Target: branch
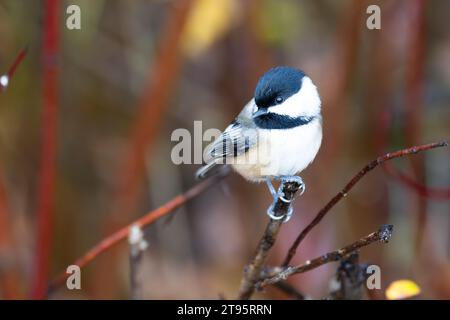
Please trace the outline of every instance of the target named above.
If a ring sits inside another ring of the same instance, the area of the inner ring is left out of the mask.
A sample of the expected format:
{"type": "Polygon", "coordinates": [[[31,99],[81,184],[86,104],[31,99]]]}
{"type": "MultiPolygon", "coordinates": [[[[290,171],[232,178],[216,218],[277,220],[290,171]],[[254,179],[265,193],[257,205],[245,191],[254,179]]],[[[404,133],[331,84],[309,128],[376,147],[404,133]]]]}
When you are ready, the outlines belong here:
{"type": "MultiPolygon", "coordinates": [[[[109,209],[110,213],[105,218],[101,233],[109,234],[135,217],[138,202],[141,192],[142,179],[145,175],[146,163],[146,156],[154,153],[155,142],[161,132],[161,125],[165,122],[164,117],[167,112],[172,95],[176,87],[176,81],[179,77],[184,58],[181,53],[180,46],[187,21],[192,8],[193,0],[168,1],[167,10],[162,27],[155,46],[156,50],[149,65],[147,79],[138,102],[135,118],[131,124],[127,151],[119,158],[117,178],[113,186],[113,198],[109,209]]],[[[113,274],[118,272],[118,261],[112,256],[113,263],[106,264],[100,261],[100,268],[107,270],[103,277],[103,281],[114,282],[113,274]]]]}
{"type": "Polygon", "coordinates": [[[27,48],[23,48],[19,53],[11,66],[6,74],[2,75],[0,78],[0,93],[5,91],[9,84],[17,68],[21,63],[25,57],[27,53],[27,48]]]}
{"type": "Polygon", "coordinates": [[[358,251],[354,251],[341,260],[336,272],[336,274],[332,279],[330,285],[330,291],[329,296],[325,299],[340,300],[361,300],[365,298],[366,288],[364,285],[368,277],[367,271],[368,265],[359,263],[359,255],[358,251]]]}
{"type": "Polygon", "coordinates": [[[306,272],[331,262],[338,261],[358,249],[378,241],[386,243],[390,240],[392,234],[393,226],[391,225],[384,225],[379,228],[379,230],[368,235],[351,244],[340,249],[326,254],[300,265],[292,267],[290,266],[287,267],[275,268],[258,283],[258,287],[263,287],[270,284],[274,284],[280,281],[285,280],[290,276],[297,274],[306,272]]]}
{"type": "Polygon", "coordinates": [[[294,286],[289,283],[285,281],[281,281],[274,284],[275,287],[289,296],[297,300],[304,300],[306,299],[305,295],[298,291],[294,286]]]}
{"type": "Polygon", "coordinates": [[[61,3],[57,0],[45,0],[44,5],[45,16],[44,21],[42,51],[43,66],[42,91],[41,135],[40,158],[40,163],[37,196],[37,208],[36,206],[37,219],[36,242],[34,264],[31,289],[31,297],[35,299],[42,299],[46,294],[46,289],[49,278],[52,242],[53,226],[55,203],[55,186],[57,154],[58,120],[59,100],[58,94],[59,90],[59,66],[58,62],[60,45],[59,30],[60,7],[61,3]]]}
{"type": "MultiPolygon", "coordinates": [[[[121,241],[127,238],[132,227],[137,225],[142,228],[152,224],[162,217],[167,215],[184,204],[188,201],[197,196],[215,184],[227,175],[228,171],[209,178],[196,185],[184,193],[174,198],[162,206],[148,213],[139,219],[124,227],[109,236],[105,238],[89,250],[82,256],[76,260],[73,264],[83,268],[97,257],[121,241]]],[[[64,283],[68,276],[67,272],[63,271],[58,274],[50,284],[47,292],[50,293],[55,289],[64,283]]]]}
{"type": "MultiPolygon", "coordinates": [[[[258,245],[255,255],[250,264],[245,269],[239,292],[238,298],[248,300],[254,292],[256,283],[260,280],[260,275],[269,252],[276,240],[279,231],[283,223],[283,219],[276,220],[270,219],[270,220],[258,245]]],[[[297,182],[288,182],[280,185],[280,188],[287,199],[292,199],[300,186],[297,182]]],[[[285,216],[288,212],[289,204],[278,199],[275,204],[274,211],[276,216],[285,216]]]]}
{"type": "Polygon", "coordinates": [[[142,284],[143,282],[141,278],[142,272],[142,260],[144,251],[147,249],[148,245],[144,238],[143,232],[139,225],[135,225],[130,228],[128,239],[130,252],[129,251],[130,271],[130,293],[131,299],[135,300],[139,300],[143,299],[143,293],[142,284]]]}
{"type": "Polygon", "coordinates": [[[311,222],[298,236],[292,245],[287,254],[282,265],[285,267],[290,263],[299,245],[308,234],[325,216],[343,197],[347,196],[348,192],[369,172],[371,171],[379,165],[389,160],[405,156],[411,154],[415,154],[424,151],[440,147],[447,147],[449,142],[445,141],[438,142],[422,145],[400,150],[392,153],[388,153],[372,161],[360,170],[347,184],[344,188],[327,203],[325,207],[322,208],[311,222]]]}

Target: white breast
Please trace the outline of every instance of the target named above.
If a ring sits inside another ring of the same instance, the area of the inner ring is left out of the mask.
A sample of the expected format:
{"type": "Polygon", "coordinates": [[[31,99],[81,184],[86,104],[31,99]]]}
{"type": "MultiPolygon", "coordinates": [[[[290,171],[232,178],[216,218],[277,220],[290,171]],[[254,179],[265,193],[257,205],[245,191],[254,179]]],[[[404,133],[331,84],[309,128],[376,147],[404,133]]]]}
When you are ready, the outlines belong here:
{"type": "Polygon", "coordinates": [[[257,146],[245,154],[235,159],[235,163],[231,166],[248,180],[257,181],[270,177],[286,175],[293,175],[297,174],[306,168],[314,159],[320,147],[322,138],[322,128],[320,119],[315,119],[309,124],[290,129],[285,129],[259,130],[259,137],[257,146]]]}

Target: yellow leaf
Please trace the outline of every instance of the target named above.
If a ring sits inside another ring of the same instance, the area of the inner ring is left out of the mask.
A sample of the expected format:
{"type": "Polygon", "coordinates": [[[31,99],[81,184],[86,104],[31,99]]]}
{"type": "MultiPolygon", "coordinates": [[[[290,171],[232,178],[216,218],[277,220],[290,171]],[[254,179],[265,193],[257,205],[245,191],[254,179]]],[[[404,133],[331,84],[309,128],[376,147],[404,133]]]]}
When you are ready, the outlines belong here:
{"type": "Polygon", "coordinates": [[[196,0],[188,18],[187,24],[183,35],[182,44],[183,51],[189,55],[197,55],[209,47],[231,27],[234,10],[235,0],[196,0]]]}
{"type": "Polygon", "coordinates": [[[414,282],[410,280],[398,280],[391,283],[386,290],[385,294],[388,300],[397,300],[410,298],[419,295],[421,291],[420,287],[414,282]]]}
{"type": "Polygon", "coordinates": [[[292,39],[296,39],[300,36],[301,32],[305,32],[304,23],[309,17],[307,17],[304,9],[304,5],[299,4],[299,2],[291,1],[266,0],[260,2],[261,8],[257,14],[257,26],[256,31],[258,35],[264,42],[275,45],[280,45],[284,43],[288,44],[292,44],[292,39]]]}

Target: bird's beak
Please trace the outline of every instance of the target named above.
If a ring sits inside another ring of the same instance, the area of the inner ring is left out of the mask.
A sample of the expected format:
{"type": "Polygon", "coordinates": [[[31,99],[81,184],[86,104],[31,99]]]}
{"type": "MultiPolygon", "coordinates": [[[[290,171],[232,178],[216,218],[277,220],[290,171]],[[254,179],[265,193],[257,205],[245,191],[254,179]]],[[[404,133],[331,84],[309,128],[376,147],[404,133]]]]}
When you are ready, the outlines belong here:
{"type": "Polygon", "coordinates": [[[258,110],[254,113],[253,113],[252,117],[253,119],[258,117],[264,115],[268,114],[268,109],[266,108],[258,108],[258,110]]]}

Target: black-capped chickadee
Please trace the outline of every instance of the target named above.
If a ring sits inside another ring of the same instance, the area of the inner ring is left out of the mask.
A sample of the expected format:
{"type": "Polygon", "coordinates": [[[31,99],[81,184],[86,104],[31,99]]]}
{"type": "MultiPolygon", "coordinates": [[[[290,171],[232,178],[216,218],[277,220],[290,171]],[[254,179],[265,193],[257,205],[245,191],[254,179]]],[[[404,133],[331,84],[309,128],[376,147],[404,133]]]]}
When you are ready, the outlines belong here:
{"type": "MultiPolygon", "coordinates": [[[[259,80],[255,90],[254,98],[248,103],[237,117],[224,131],[218,138],[209,145],[205,151],[206,164],[197,171],[197,178],[204,178],[215,167],[220,164],[229,164],[247,180],[257,182],[266,181],[275,202],[278,198],[284,201],[289,202],[280,191],[276,192],[270,180],[277,179],[282,182],[293,181],[299,182],[303,194],[305,186],[301,178],[295,175],[304,170],[314,159],[321,145],[322,137],[321,101],[316,87],[308,76],[302,71],[289,67],[276,67],[266,72],[259,80]]],[[[272,219],[281,219],[273,214],[272,205],[267,212],[272,219]]],[[[289,211],[288,216],[283,218],[289,219],[293,209],[289,211]]]]}

